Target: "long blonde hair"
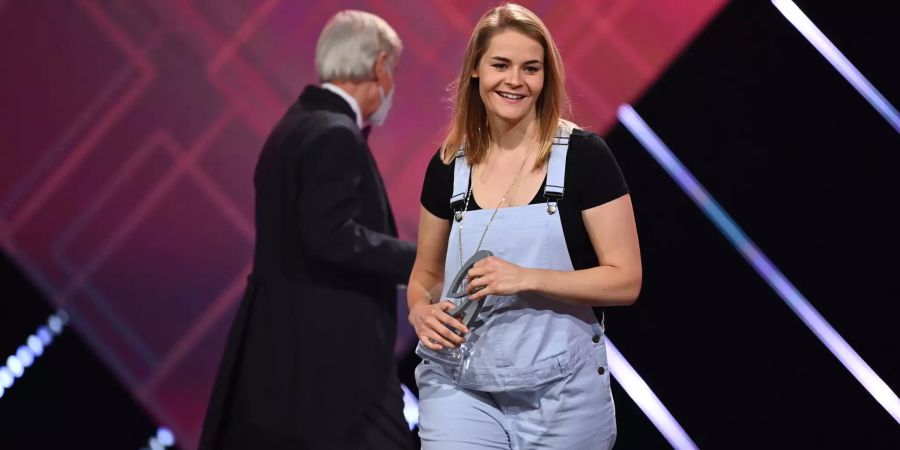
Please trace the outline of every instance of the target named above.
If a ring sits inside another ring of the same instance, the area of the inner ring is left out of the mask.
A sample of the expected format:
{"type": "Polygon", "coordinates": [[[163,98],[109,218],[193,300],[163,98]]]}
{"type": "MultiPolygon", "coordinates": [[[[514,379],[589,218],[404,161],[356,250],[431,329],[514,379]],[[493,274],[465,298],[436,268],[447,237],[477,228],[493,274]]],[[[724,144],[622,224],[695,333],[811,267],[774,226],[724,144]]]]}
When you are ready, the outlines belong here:
{"type": "Polygon", "coordinates": [[[453,160],[458,149],[463,147],[469,165],[474,165],[484,161],[490,144],[490,134],[485,106],[480,96],[478,79],[471,76],[485,53],[492,37],[503,31],[515,30],[539,42],[544,50],[544,62],[545,74],[544,85],[535,105],[539,129],[539,155],[534,168],[540,167],[548,160],[553,139],[557,132],[557,128],[561,126],[570,130],[576,126],[564,118],[570,114],[569,105],[564,83],[564,67],[557,47],[544,23],[533,12],[518,4],[507,3],[487,11],[481,18],[473,31],[465,53],[456,88],[453,113],[448,132],[442,146],[444,162],[448,164],[453,160]]]}

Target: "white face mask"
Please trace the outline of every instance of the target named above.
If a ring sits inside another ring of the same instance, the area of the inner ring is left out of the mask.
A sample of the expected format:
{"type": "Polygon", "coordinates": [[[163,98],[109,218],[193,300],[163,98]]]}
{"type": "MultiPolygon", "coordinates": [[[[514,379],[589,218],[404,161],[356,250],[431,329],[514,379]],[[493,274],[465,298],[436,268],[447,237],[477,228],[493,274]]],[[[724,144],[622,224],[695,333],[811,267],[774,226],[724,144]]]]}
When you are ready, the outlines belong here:
{"type": "MultiPolygon", "coordinates": [[[[374,113],[369,118],[369,123],[376,126],[381,126],[385,121],[391,108],[393,95],[396,89],[395,84],[387,95],[384,94],[383,88],[379,85],[378,87],[381,103],[374,113]]],[[[389,73],[389,77],[393,77],[389,73]]]]}

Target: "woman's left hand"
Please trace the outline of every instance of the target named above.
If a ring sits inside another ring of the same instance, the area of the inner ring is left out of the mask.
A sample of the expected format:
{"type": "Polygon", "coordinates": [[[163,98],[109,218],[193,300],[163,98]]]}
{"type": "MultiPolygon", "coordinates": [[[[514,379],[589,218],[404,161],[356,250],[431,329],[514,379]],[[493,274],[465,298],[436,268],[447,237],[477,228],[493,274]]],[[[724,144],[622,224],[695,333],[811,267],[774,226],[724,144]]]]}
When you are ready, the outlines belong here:
{"type": "Polygon", "coordinates": [[[470,300],[480,300],[489,295],[513,295],[528,289],[527,285],[529,269],[514,264],[494,256],[490,256],[477,262],[468,273],[468,282],[467,291],[470,300]]]}

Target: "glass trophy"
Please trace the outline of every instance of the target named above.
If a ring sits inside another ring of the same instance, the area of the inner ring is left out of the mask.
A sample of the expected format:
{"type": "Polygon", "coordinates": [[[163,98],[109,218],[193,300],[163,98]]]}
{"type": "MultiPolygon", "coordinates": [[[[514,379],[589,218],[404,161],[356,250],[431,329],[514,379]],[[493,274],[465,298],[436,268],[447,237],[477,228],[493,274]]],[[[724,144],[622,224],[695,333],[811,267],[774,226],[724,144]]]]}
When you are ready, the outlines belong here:
{"type": "MultiPolygon", "coordinates": [[[[467,276],[470,269],[479,261],[494,254],[487,250],[479,250],[463,264],[452,281],[448,290],[447,299],[456,305],[453,309],[449,310],[448,314],[463,323],[470,330],[478,318],[484,304],[483,299],[474,301],[470,299],[467,293],[467,276]]],[[[431,350],[420,343],[417,348],[416,353],[423,358],[430,359],[453,365],[460,363],[468,352],[468,341],[455,348],[444,348],[440,350],[431,350]]],[[[462,335],[461,331],[451,327],[451,331],[458,335],[462,335]]]]}

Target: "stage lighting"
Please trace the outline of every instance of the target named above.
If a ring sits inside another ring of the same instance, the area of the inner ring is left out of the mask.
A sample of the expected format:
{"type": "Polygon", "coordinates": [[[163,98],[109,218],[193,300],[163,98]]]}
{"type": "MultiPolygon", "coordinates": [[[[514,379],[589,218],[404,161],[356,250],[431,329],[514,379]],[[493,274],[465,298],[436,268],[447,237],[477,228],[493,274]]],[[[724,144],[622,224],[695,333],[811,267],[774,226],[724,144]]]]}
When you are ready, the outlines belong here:
{"type": "Polygon", "coordinates": [[[25,368],[27,368],[31,366],[34,360],[34,354],[30,348],[26,345],[22,345],[17,349],[16,356],[25,368]]]}
{"type": "Polygon", "coordinates": [[[606,339],[608,359],[611,373],[627,393],[663,435],[674,449],[699,449],[686,432],[653,392],[647,384],[637,373],[611,341],[606,339]]]}
{"type": "Polygon", "coordinates": [[[141,448],[140,450],[163,450],[174,445],[175,441],[174,435],[167,427],[159,427],[156,433],[156,435],[149,438],[147,446],[141,448]]]}
{"type": "Polygon", "coordinates": [[[51,330],[46,326],[42,326],[38,328],[37,335],[44,347],[49,346],[53,340],[53,336],[51,330]]]}
{"type": "Polygon", "coordinates": [[[162,445],[156,438],[157,437],[151,437],[149,441],[149,448],[152,450],[164,450],[165,446],[162,445]]]}
{"type": "Polygon", "coordinates": [[[850,372],[858,382],[900,423],[900,399],[891,389],[823,317],[802,294],[750,239],[739,226],[716,201],[630,105],[624,104],[618,108],[618,119],[635,137],[730,242],[734,247],[813,333],[850,372]]]}
{"type": "Polygon", "coordinates": [[[173,446],[175,442],[174,434],[167,428],[164,427],[160,427],[157,432],[156,439],[164,446],[173,446]]]}
{"type": "Polygon", "coordinates": [[[42,356],[45,348],[53,342],[54,336],[61,334],[68,320],[68,315],[62,310],[48,317],[47,324],[39,326],[36,333],[27,337],[25,344],[18,347],[15,354],[8,357],[6,361],[6,365],[0,368],[0,386],[4,391],[10,388],[14,384],[15,379],[23,376],[27,368],[31,367],[37,358],[42,356]]]}
{"type": "Polygon", "coordinates": [[[24,372],[24,368],[22,363],[17,357],[13,355],[14,356],[9,356],[6,362],[6,368],[7,366],[15,378],[21,377],[24,372]]]}
{"type": "Polygon", "coordinates": [[[65,310],[61,309],[57,311],[56,315],[59,319],[61,322],[63,326],[67,325],[69,321],[69,315],[65,310]]]}
{"type": "Polygon", "coordinates": [[[403,391],[403,400],[404,404],[403,413],[405,418],[411,431],[418,425],[419,418],[418,405],[418,400],[408,387],[401,383],[401,388],[403,391]]]}
{"type": "Polygon", "coordinates": [[[39,357],[43,354],[44,346],[40,339],[34,335],[30,335],[27,340],[27,346],[35,356],[35,357],[39,357]]]}
{"type": "Polygon", "coordinates": [[[48,320],[48,326],[50,330],[55,334],[53,335],[59,335],[62,331],[63,324],[61,320],[55,315],[51,315],[48,320]]]}
{"type": "Polygon", "coordinates": [[[3,365],[0,369],[0,387],[7,389],[11,388],[14,383],[15,378],[13,374],[9,368],[3,365]]]}
{"type": "Polygon", "coordinates": [[[772,0],[773,4],[784,16],[828,61],[870,104],[896,131],[900,134],[900,115],[893,106],[803,12],[792,0],[772,0]]]}

